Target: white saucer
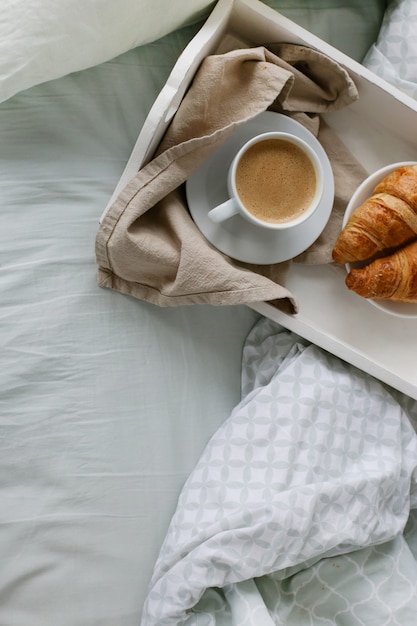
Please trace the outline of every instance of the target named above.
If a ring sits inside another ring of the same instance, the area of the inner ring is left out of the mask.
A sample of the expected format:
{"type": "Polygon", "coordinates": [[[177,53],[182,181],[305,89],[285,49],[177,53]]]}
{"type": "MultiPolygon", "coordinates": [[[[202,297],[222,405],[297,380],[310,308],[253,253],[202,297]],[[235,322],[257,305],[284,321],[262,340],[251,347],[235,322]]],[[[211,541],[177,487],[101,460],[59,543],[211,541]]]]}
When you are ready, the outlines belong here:
{"type": "Polygon", "coordinates": [[[223,253],[239,261],[256,264],[271,264],[286,261],[302,253],[316,240],[323,230],[330,216],[334,199],[334,181],[332,169],[326,153],[317,139],[299,123],[287,116],[272,112],[264,112],[241,126],[190,176],[186,183],[186,192],[190,213],[197,226],[208,241],[223,253]],[[237,215],[219,224],[213,223],[208,217],[208,212],[213,208],[228,198],[227,185],[227,173],[234,155],[244,143],[254,136],[269,131],[278,131],[289,132],[302,138],[316,150],[324,167],[325,185],[324,195],[317,211],[305,222],[293,228],[291,232],[269,231],[251,224],[243,218],[237,215]]]}

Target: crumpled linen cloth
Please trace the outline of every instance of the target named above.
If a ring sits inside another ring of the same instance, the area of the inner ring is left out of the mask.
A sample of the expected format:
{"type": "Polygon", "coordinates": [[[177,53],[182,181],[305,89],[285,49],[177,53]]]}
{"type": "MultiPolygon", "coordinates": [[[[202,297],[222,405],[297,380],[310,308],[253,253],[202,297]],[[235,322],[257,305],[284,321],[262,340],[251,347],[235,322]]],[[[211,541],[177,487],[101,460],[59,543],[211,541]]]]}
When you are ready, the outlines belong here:
{"type": "Polygon", "coordinates": [[[319,239],[295,261],[307,263],[331,263],[330,253],[340,228],[343,212],[351,194],[367,174],[337,137],[320,119],[320,114],[347,106],[358,98],[356,87],[344,69],[322,53],[306,47],[292,44],[278,44],[273,46],[234,50],[223,54],[209,56],[204,60],[168,129],[154,158],[142,168],[120,193],[103,218],[96,237],[96,252],[99,284],[161,306],[201,303],[218,305],[243,304],[260,301],[269,301],[291,312],[298,311],[296,295],[289,292],[285,285],[289,262],[266,266],[245,264],[234,260],[221,253],[206,240],[194,223],[188,211],[183,186],[189,175],[240,125],[268,109],[293,116],[316,135],[327,152],[333,168],[336,189],[334,206],[330,220],[319,239]]]}
{"type": "Polygon", "coordinates": [[[153,573],[143,613],[141,626],[280,626],[324,625],[341,620],[349,626],[368,624],[414,624],[417,608],[417,549],[413,558],[403,532],[417,507],[417,403],[408,407],[376,380],[264,318],[257,323],[245,342],[242,366],[242,400],[210,440],[184,486],[153,573]]]}

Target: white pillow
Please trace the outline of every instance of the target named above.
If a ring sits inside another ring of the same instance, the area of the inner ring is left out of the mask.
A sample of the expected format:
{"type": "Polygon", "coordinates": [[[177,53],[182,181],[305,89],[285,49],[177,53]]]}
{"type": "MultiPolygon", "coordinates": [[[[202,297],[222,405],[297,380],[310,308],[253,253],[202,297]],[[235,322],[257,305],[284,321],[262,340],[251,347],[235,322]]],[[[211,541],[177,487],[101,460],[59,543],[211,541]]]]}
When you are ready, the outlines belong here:
{"type": "Polygon", "coordinates": [[[182,0],[2,0],[0,14],[0,102],[29,87],[109,60],[137,46],[151,42],[180,27],[203,16],[203,10],[214,4],[213,0],[195,0],[191,2],[182,0]]]}

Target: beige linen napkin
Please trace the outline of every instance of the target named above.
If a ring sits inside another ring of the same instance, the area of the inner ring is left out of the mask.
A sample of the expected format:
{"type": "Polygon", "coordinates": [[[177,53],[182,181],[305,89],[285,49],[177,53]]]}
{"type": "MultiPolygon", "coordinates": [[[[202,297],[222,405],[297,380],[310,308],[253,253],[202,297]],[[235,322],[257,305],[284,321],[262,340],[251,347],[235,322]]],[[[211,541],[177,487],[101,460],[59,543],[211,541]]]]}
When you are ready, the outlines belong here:
{"type": "Polygon", "coordinates": [[[335,205],[329,222],[321,237],[295,261],[310,263],[326,263],[331,261],[331,250],[339,230],[343,211],[350,195],[366,174],[330,129],[320,122],[319,114],[346,106],[358,98],[356,88],[346,71],[332,60],[321,53],[302,46],[287,44],[247,49],[206,57],[163,139],[155,157],[123,189],[105,215],[97,232],[96,247],[99,284],[161,306],[207,303],[217,305],[249,304],[253,302],[268,301],[290,312],[298,312],[296,295],[289,292],[285,285],[290,262],[266,266],[240,263],[221,253],[208,242],[197,228],[188,211],[183,184],[191,173],[240,125],[268,109],[293,116],[317,135],[328,154],[334,171],[336,191],[335,205]]]}

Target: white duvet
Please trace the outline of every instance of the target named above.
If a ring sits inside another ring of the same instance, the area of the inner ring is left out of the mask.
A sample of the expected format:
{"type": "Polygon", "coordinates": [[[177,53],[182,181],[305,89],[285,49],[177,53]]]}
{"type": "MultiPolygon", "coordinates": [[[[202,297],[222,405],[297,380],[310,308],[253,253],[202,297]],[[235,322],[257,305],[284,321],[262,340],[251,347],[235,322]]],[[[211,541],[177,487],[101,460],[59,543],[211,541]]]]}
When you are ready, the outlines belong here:
{"type": "Polygon", "coordinates": [[[142,625],[210,625],[335,624],[337,615],[344,613],[343,625],[412,624],[411,615],[417,615],[417,563],[403,535],[412,510],[417,508],[417,436],[409,419],[417,417],[414,405],[410,415],[381,383],[266,320],[261,320],[248,337],[243,358],[243,399],[212,438],[185,485],[157,563],[146,602],[142,625]]]}

